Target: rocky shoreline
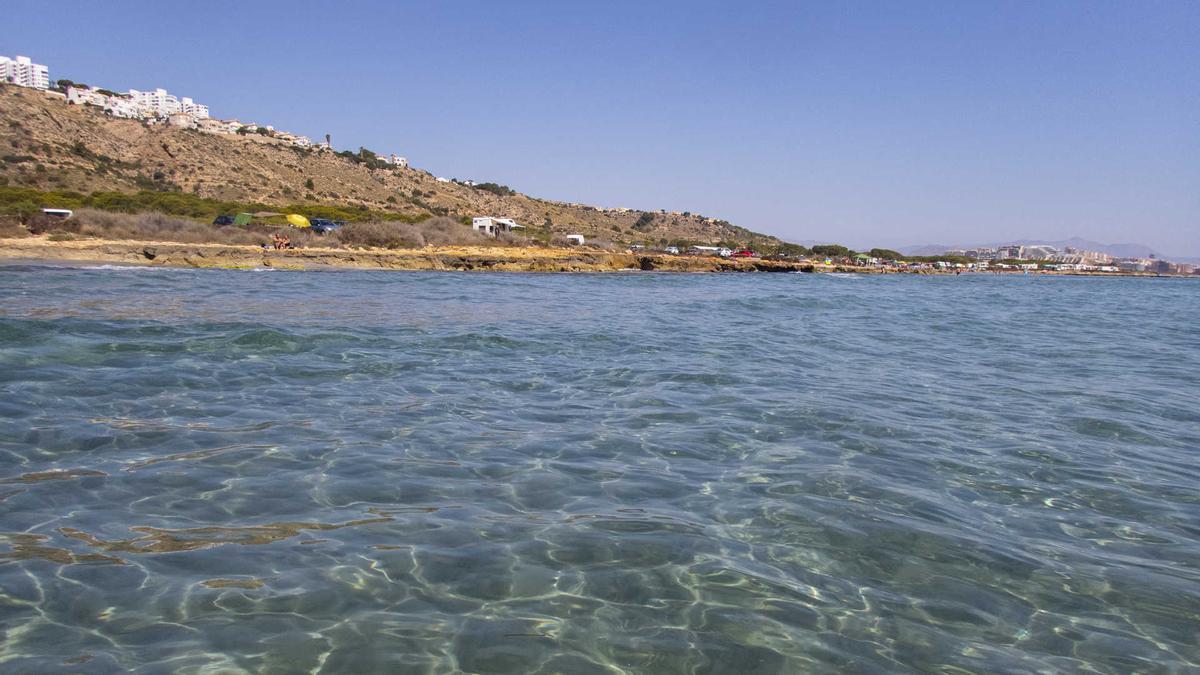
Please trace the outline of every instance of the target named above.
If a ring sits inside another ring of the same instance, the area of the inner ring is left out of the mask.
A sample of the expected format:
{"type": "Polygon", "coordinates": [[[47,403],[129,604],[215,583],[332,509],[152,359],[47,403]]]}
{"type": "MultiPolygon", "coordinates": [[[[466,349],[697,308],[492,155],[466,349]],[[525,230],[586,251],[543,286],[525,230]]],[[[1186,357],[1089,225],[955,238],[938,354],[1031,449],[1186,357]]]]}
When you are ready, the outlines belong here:
{"type": "Polygon", "coordinates": [[[240,269],[267,268],[299,270],[332,269],[546,272],[665,271],[692,272],[734,272],[767,271],[783,272],[814,271],[811,263],[757,260],[733,260],[721,258],[638,254],[574,248],[462,247],[431,247],[419,249],[371,249],[307,248],[291,250],[263,249],[257,246],[96,240],[50,241],[46,236],[0,240],[0,259],[50,260],[172,267],[240,269]]]}
{"type": "MultiPolygon", "coordinates": [[[[44,260],[190,268],[245,269],[266,268],[292,270],[361,269],[453,271],[562,272],[662,271],[674,272],[833,272],[867,274],[954,274],[954,270],[911,270],[816,264],[806,261],[785,261],[617,252],[582,248],[456,247],[430,247],[419,249],[370,249],[308,248],[292,250],[276,250],[244,245],[172,243],[83,239],[55,242],[44,236],[0,239],[0,260],[44,260]]],[[[1046,272],[1037,274],[1101,276],[1159,276],[1143,273],[1046,272]]],[[[998,272],[1017,275],[1022,272],[998,272]]]]}

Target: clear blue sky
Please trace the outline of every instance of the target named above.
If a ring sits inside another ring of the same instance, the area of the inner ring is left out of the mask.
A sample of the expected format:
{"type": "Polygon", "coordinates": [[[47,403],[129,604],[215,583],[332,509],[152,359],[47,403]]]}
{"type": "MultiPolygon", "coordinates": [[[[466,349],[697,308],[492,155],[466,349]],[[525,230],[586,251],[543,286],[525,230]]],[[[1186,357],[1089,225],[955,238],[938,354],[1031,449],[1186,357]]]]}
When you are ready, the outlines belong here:
{"type": "Polygon", "coordinates": [[[0,54],[22,53],[50,66],[52,75],[119,89],[162,86],[210,105],[215,116],[254,121],[317,137],[331,132],[336,147],[395,152],[438,175],[502,182],[532,195],[604,205],[699,212],[795,240],[837,241],[853,246],[980,242],[1025,237],[1056,239],[1077,235],[1105,242],[1140,242],[1167,254],[1200,256],[1200,2],[797,2],[260,2],[68,2],[6,0],[0,31],[0,54]]]}

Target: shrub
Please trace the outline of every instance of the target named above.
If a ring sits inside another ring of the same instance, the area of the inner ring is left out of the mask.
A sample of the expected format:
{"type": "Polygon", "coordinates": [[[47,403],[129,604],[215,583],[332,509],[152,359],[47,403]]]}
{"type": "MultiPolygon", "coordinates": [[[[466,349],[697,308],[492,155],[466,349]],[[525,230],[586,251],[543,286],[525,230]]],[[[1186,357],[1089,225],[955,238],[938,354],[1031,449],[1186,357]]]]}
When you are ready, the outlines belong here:
{"type": "Polygon", "coordinates": [[[811,247],[811,252],[815,254],[830,257],[843,257],[851,254],[851,251],[847,247],[835,244],[823,244],[811,247]]]}
{"type": "Polygon", "coordinates": [[[450,218],[434,217],[418,223],[413,223],[395,220],[348,223],[333,236],[341,245],[353,247],[404,248],[416,248],[428,245],[442,246],[455,245],[480,245],[490,242],[488,238],[450,218]]]}
{"type": "Polygon", "coordinates": [[[655,218],[655,214],[648,212],[643,212],[637,221],[632,225],[632,229],[639,231],[644,231],[650,229],[655,218]]]}
{"type": "Polygon", "coordinates": [[[70,219],[46,225],[45,229],[61,232],[72,231],[84,235],[107,239],[151,241],[167,241],[185,243],[260,244],[270,241],[269,230],[264,228],[245,229],[231,226],[217,227],[205,223],[158,213],[127,214],[106,212],[93,209],[81,209],[70,219]]]}
{"type": "Polygon", "coordinates": [[[0,238],[13,238],[26,237],[30,235],[29,229],[21,225],[20,219],[14,216],[0,216],[0,238]]]}
{"type": "Polygon", "coordinates": [[[498,196],[511,196],[516,194],[516,192],[507,186],[490,182],[486,182],[475,185],[475,189],[480,190],[494,194],[498,196]]]}

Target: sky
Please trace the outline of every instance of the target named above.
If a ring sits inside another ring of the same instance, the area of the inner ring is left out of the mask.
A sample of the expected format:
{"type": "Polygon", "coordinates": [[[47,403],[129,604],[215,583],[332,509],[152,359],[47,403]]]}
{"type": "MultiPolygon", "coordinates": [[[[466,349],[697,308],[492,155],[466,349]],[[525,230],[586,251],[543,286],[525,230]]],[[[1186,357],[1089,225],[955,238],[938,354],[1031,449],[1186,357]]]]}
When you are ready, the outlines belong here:
{"type": "Polygon", "coordinates": [[[1167,255],[1200,255],[1200,1],[933,2],[902,0],[806,2],[474,2],[72,2],[4,0],[0,55],[29,55],[59,77],[119,90],[161,87],[209,105],[214,116],[256,122],[317,138],[331,133],[335,147],[399,154],[436,175],[502,183],[534,196],[607,206],[692,211],[795,241],[834,241],[855,247],[985,243],[1024,238],[1055,240],[1078,236],[1106,243],[1143,243],[1167,255]]]}

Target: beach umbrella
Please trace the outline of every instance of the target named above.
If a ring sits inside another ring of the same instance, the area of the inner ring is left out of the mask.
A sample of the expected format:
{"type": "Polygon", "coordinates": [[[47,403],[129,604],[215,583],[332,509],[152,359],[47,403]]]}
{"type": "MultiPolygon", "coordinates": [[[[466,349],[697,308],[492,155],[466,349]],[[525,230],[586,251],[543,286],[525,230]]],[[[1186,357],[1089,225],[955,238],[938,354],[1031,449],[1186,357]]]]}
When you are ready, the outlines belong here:
{"type": "Polygon", "coordinates": [[[310,221],[305,217],[298,214],[288,214],[286,217],[287,221],[292,225],[298,228],[305,228],[310,227],[310,221]]]}

